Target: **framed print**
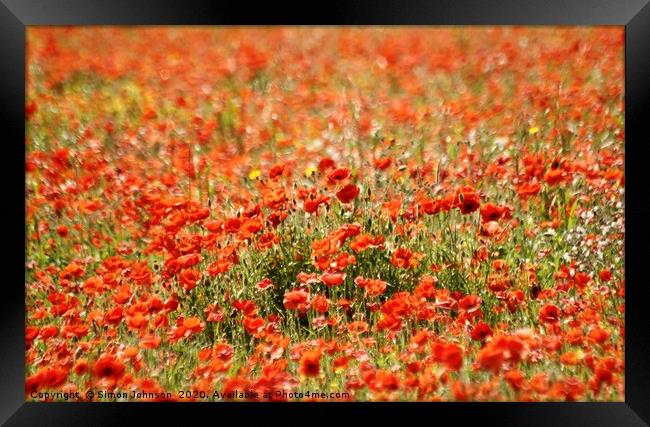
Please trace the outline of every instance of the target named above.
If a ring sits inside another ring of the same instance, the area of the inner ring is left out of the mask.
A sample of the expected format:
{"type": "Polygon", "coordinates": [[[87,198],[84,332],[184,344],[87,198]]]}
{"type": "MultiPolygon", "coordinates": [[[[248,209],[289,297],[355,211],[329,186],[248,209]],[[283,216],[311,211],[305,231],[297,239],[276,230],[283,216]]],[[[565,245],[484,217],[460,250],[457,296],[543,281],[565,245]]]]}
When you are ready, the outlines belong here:
{"type": "Polygon", "coordinates": [[[367,416],[367,412],[399,420],[405,413],[475,422],[491,419],[514,425],[648,425],[648,342],[645,287],[648,228],[645,107],[648,101],[650,7],[643,2],[402,2],[386,6],[356,1],[323,7],[323,12],[265,7],[159,2],[48,2],[4,0],[1,8],[5,201],[1,210],[7,235],[2,338],[4,342],[2,420],[9,425],[131,422],[199,410],[221,417],[285,417],[295,410],[306,423],[367,416]]]}

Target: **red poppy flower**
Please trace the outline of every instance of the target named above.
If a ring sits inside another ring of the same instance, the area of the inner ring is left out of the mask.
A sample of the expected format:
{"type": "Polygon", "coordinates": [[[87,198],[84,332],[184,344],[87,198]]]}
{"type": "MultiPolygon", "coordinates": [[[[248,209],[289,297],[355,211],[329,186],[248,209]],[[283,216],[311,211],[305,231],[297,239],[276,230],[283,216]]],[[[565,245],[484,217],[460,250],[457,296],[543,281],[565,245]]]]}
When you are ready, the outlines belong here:
{"type": "Polygon", "coordinates": [[[258,289],[263,290],[273,287],[273,283],[270,279],[266,278],[265,278],[258,282],[256,286],[258,289]]]}
{"type": "Polygon", "coordinates": [[[353,184],[348,184],[336,193],[337,198],[343,203],[349,203],[353,201],[358,195],[360,191],[359,187],[353,184]]]}
{"type": "Polygon", "coordinates": [[[419,253],[413,252],[405,248],[398,248],[393,254],[391,258],[391,264],[398,268],[403,268],[407,269],[416,267],[419,265],[419,261],[423,258],[424,255],[419,253]]]}
{"type": "Polygon", "coordinates": [[[365,290],[368,296],[376,296],[380,295],[384,293],[386,289],[388,284],[382,280],[376,279],[367,279],[360,276],[354,279],[354,283],[365,290]]]}
{"type": "Polygon", "coordinates": [[[68,233],[68,229],[65,225],[61,225],[57,227],[56,231],[59,236],[63,238],[67,237],[68,233]]]}
{"type": "Polygon", "coordinates": [[[310,213],[314,213],[318,210],[319,206],[323,205],[328,206],[329,204],[329,196],[320,195],[312,199],[310,198],[304,201],[304,208],[306,212],[310,213]]]}
{"type": "Polygon", "coordinates": [[[609,270],[601,270],[599,273],[599,277],[601,281],[605,282],[609,282],[612,278],[612,272],[609,270]]]}
{"type": "Polygon", "coordinates": [[[223,310],[219,304],[208,305],[204,311],[204,313],[208,322],[221,322],[224,318],[224,314],[223,310]]]}
{"type": "Polygon", "coordinates": [[[318,351],[307,351],[301,356],[300,363],[300,373],[308,377],[315,377],[319,375],[320,371],[320,365],[321,353],[318,351]]]}
{"type": "Polygon", "coordinates": [[[284,293],[283,303],[284,307],[288,310],[297,310],[302,311],[306,310],[308,303],[309,297],[309,293],[303,290],[295,290],[293,291],[289,291],[284,293]]]}
{"type": "Polygon", "coordinates": [[[467,313],[471,313],[474,312],[480,308],[481,298],[475,295],[469,295],[464,297],[458,301],[458,305],[461,310],[467,313]]]}
{"type": "Polygon", "coordinates": [[[539,312],[539,318],[541,322],[553,324],[558,322],[561,314],[560,309],[555,305],[551,304],[547,304],[541,308],[539,312]]]}
{"type": "Polygon", "coordinates": [[[330,158],[324,158],[319,162],[318,167],[321,172],[322,172],[335,167],[335,162],[330,158]]]}
{"type": "Polygon", "coordinates": [[[471,339],[478,341],[484,341],[488,336],[492,335],[492,331],[490,327],[486,324],[482,322],[478,322],[472,329],[471,334],[471,339]]]}
{"type": "Polygon", "coordinates": [[[200,281],[202,277],[201,273],[197,270],[189,269],[183,269],[179,275],[179,281],[184,290],[191,291],[200,281]]]}
{"type": "Polygon", "coordinates": [[[350,170],[346,168],[337,168],[328,174],[327,179],[330,184],[334,184],[343,180],[347,178],[350,174],[350,170]]]}
{"type": "Polygon", "coordinates": [[[320,313],[325,313],[327,312],[329,307],[329,303],[326,297],[322,295],[317,295],[319,296],[314,297],[312,301],[311,306],[314,310],[320,313]]]}
{"type": "Polygon", "coordinates": [[[480,204],[480,199],[473,187],[465,186],[457,191],[456,196],[455,203],[455,207],[459,208],[462,214],[467,214],[471,213],[475,211],[479,208],[480,204]]]}
{"type": "Polygon", "coordinates": [[[566,175],[565,174],[562,169],[551,169],[545,174],[544,179],[548,184],[552,185],[556,185],[563,181],[564,180],[566,175]]]}
{"type": "Polygon", "coordinates": [[[439,361],[445,364],[448,369],[456,371],[462,367],[463,359],[463,352],[461,347],[452,343],[434,342],[432,346],[434,357],[439,361]]]}
{"type": "Polygon", "coordinates": [[[538,183],[525,183],[527,184],[522,184],[517,187],[517,192],[520,198],[526,199],[537,194],[541,191],[541,185],[538,183]]]}
{"type": "Polygon", "coordinates": [[[348,326],[348,331],[353,334],[356,335],[360,335],[367,332],[369,330],[369,326],[367,322],[361,321],[353,321],[355,322],[351,322],[348,326]]]}
{"type": "Polygon", "coordinates": [[[124,363],[114,355],[107,353],[105,353],[96,360],[93,366],[93,374],[96,379],[108,379],[114,381],[114,382],[118,380],[124,375],[125,369],[124,363]]]}
{"type": "Polygon", "coordinates": [[[261,332],[265,325],[265,322],[263,318],[259,316],[245,316],[243,320],[243,324],[246,331],[251,335],[255,336],[261,332]]]}
{"type": "Polygon", "coordinates": [[[375,159],[373,163],[375,167],[376,168],[380,170],[384,170],[388,168],[391,165],[392,161],[390,158],[382,158],[380,159],[375,159]]]}
{"type": "Polygon", "coordinates": [[[191,317],[190,318],[184,319],[182,325],[185,328],[193,333],[197,333],[201,331],[205,328],[205,326],[198,317],[191,317]]]}
{"type": "Polygon", "coordinates": [[[506,206],[493,204],[494,203],[488,203],[480,207],[480,212],[482,220],[484,223],[492,221],[497,221],[501,219],[506,219],[510,218],[510,208],[506,206]]]}
{"type": "Polygon", "coordinates": [[[339,286],[344,283],[346,276],[344,273],[324,273],[319,279],[329,287],[335,286],[339,286]]]}

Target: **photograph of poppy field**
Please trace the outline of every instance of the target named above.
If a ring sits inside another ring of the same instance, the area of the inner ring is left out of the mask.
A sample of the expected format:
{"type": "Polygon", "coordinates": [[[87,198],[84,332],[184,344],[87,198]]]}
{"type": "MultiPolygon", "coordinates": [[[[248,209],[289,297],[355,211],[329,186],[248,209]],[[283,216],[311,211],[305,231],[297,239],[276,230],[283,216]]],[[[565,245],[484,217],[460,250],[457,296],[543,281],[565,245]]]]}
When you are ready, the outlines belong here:
{"type": "Polygon", "coordinates": [[[25,216],[26,400],[102,401],[624,401],[625,335],[624,230],[624,28],[618,27],[28,27],[27,36],[25,216]]]}

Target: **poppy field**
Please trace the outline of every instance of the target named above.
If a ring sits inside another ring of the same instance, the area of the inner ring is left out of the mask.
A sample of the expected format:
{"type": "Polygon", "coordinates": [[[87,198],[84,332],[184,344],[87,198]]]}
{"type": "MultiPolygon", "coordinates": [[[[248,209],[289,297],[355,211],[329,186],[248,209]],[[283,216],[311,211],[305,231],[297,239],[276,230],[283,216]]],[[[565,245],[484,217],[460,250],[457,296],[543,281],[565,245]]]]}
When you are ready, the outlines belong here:
{"type": "Polygon", "coordinates": [[[226,27],[32,27],[27,30],[25,281],[26,400],[64,400],[65,393],[79,393],[79,400],[105,401],[624,401],[625,338],[624,227],[624,31],[622,27],[226,27]]]}

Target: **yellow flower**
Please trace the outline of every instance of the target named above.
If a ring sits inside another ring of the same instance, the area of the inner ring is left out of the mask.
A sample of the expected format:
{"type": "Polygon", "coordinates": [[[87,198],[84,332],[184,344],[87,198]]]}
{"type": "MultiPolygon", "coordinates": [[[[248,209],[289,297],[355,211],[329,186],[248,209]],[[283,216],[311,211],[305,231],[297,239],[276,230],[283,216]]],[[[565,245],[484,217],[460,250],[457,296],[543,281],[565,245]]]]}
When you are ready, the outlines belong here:
{"type": "Polygon", "coordinates": [[[304,173],[307,177],[311,176],[315,173],[317,169],[316,168],[312,166],[307,168],[304,173]]]}
{"type": "Polygon", "coordinates": [[[534,126],[529,129],[529,133],[530,135],[534,135],[538,133],[539,131],[539,127],[535,126],[534,126]]]}
{"type": "Polygon", "coordinates": [[[252,180],[256,179],[261,176],[261,172],[262,173],[260,169],[255,169],[251,170],[248,176],[248,178],[252,180]]]}

